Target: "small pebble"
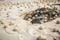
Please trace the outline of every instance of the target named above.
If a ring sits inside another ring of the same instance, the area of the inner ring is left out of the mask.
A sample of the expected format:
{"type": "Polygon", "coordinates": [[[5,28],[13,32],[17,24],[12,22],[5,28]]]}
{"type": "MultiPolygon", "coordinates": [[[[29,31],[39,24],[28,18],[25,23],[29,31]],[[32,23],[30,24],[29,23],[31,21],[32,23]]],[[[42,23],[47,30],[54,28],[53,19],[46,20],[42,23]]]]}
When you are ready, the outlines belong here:
{"type": "Polygon", "coordinates": [[[41,28],[40,26],[39,30],[43,30],[42,26],[41,28]]]}
{"type": "Polygon", "coordinates": [[[17,29],[13,29],[14,32],[17,32],[19,30],[17,29]]]}
{"type": "Polygon", "coordinates": [[[60,21],[56,21],[56,24],[60,24],[60,21]]]}

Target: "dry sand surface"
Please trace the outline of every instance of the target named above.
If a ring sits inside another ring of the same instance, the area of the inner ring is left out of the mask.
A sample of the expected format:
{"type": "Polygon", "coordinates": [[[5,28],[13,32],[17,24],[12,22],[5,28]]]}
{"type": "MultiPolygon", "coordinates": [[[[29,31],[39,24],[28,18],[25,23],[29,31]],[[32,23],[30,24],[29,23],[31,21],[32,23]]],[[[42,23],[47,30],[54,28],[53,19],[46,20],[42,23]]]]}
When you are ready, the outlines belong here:
{"type": "MultiPolygon", "coordinates": [[[[59,21],[60,21],[60,17],[56,18],[56,19],[45,23],[39,24],[31,24],[30,21],[27,21],[23,19],[25,15],[29,13],[30,12],[31,12],[40,7],[43,8],[41,7],[46,7],[51,8],[49,5],[48,7],[46,2],[45,4],[43,3],[36,3],[30,2],[32,3],[27,2],[25,3],[26,2],[22,3],[17,2],[19,3],[15,2],[0,2],[0,40],[60,40],[60,28],[60,24],[56,24],[57,19],[59,21]],[[58,31],[59,33],[55,32],[51,32],[55,29],[55,31],[58,31]],[[39,37],[41,39],[36,39],[39,37]]],[[[57,6],[56,5],[56,7],[57,7],[57,6]]],[[[59,9],[59,8],[58,7],[58,9],[59,9]]]]}

